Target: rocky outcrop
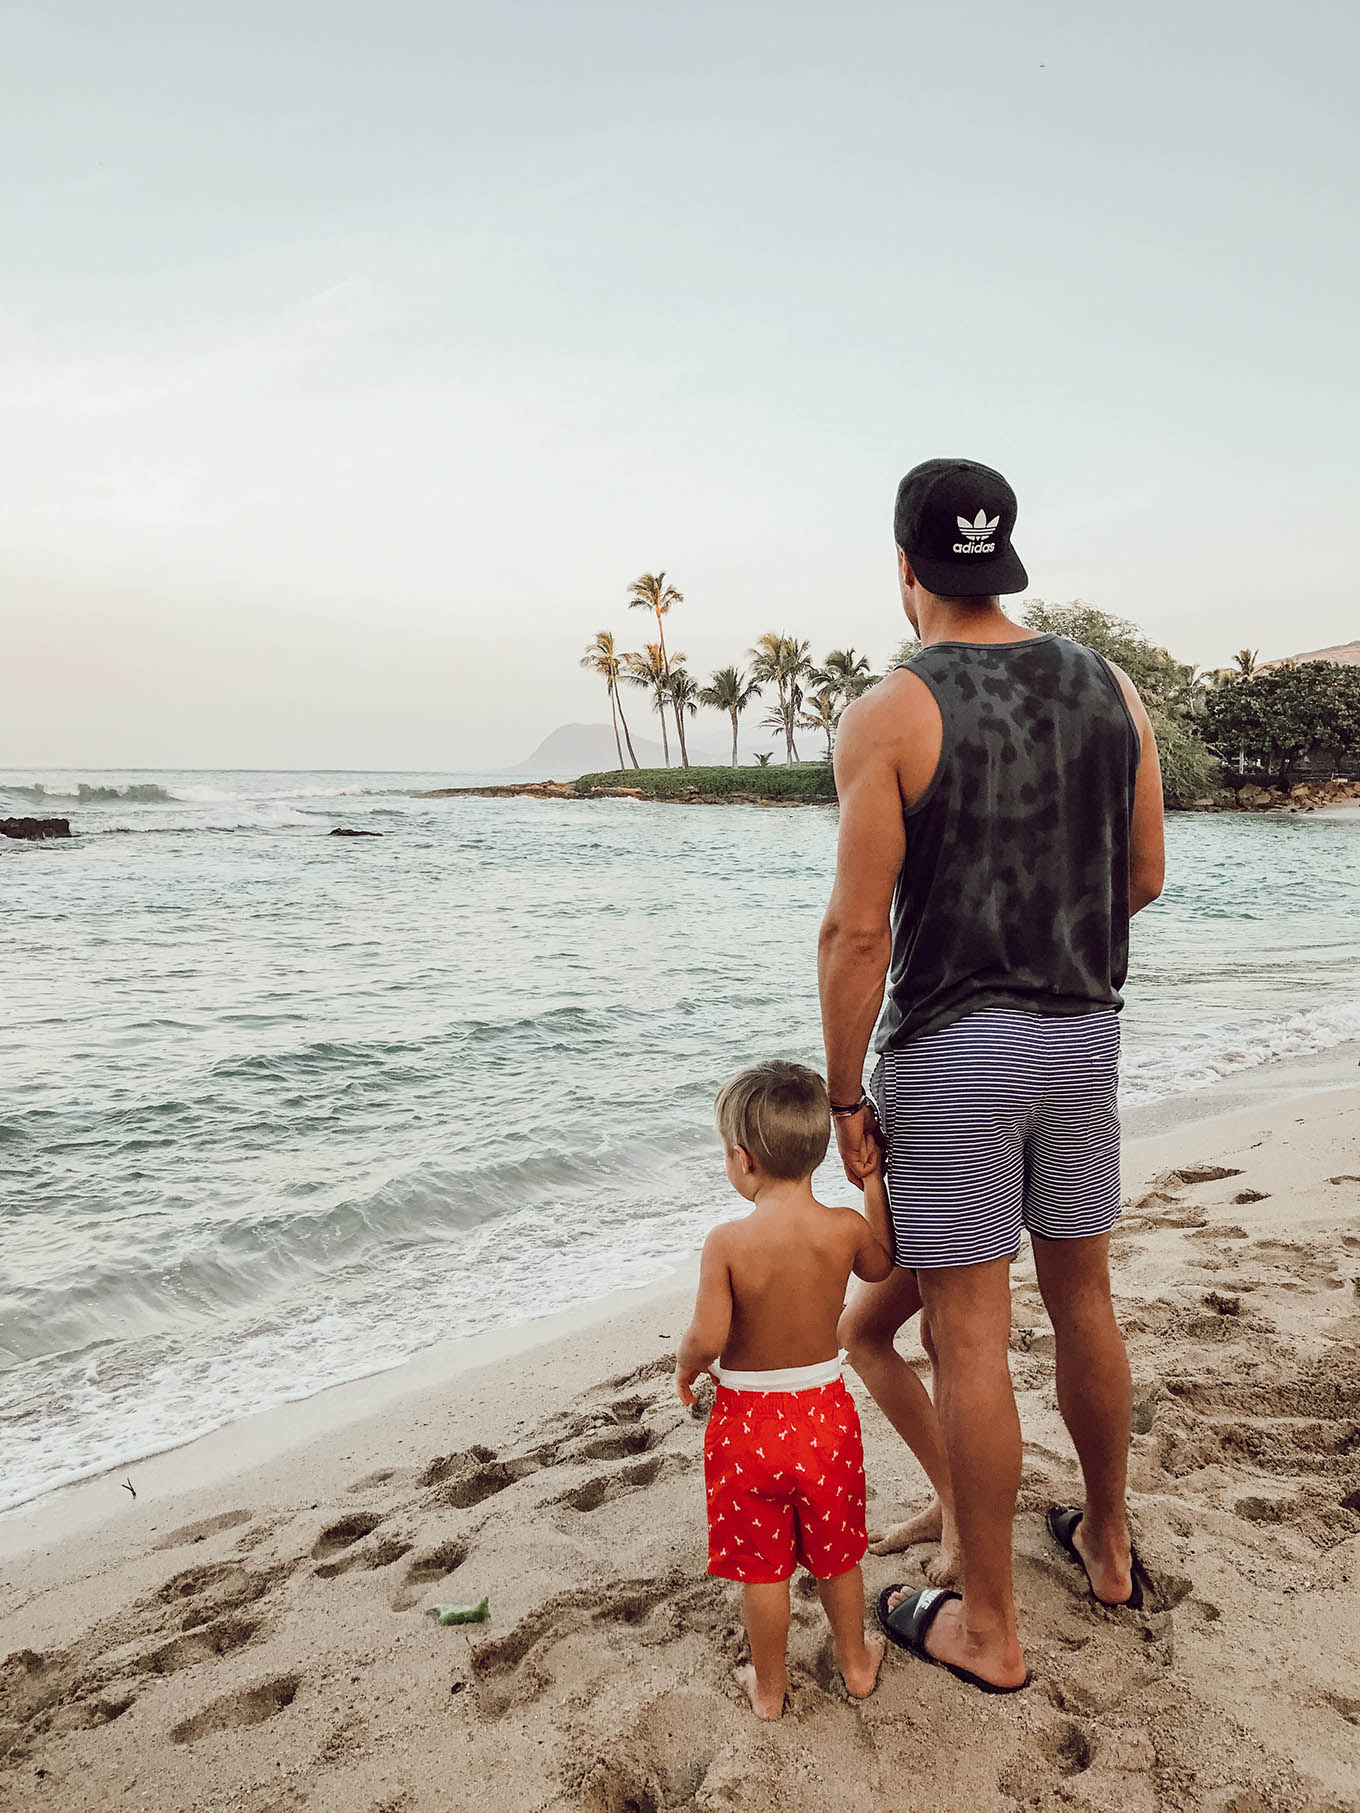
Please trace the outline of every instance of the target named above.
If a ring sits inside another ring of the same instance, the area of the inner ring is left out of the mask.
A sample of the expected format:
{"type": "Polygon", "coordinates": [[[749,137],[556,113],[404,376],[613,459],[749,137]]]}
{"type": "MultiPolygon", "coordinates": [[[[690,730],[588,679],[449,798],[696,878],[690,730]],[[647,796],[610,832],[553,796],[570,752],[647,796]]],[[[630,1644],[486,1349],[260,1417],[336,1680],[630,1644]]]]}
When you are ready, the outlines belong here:
{"type": "Polygon", "coordinates": [[[381,832],[343,827],[338,827],[331,830],[329,835],[333,837],[357,838],[366,837],[370,838],[383,836],[381,832]]]}
{"type": "Polygon", "coordinates": [[[416,794],[417,798],[497,797],[568,798],[584,797],[577,793],[574,781],[549,781],[467,788],[449,788],[430,790],[416,794]]]}
{"type": "Polygon", "coordinates": [[[578,783],[549,781],[539,783],[431,790],[415,796],[422,798],[485,797],[517,797],[582,800],[606,798],[642,800],[657,804],[720,805],[740,804],[774,808],[835,805],[835,794],[768,797],[754,791],[712,792],[693,786],[678,785],[665,791],[651,791],[645,788],[620,785],[581,787],[578,783]]]}
{"type": "Polygon", "coordinates": [[[1303,781],[1293,787],[1284,801],[1291,811],[1308,811],[1323,807],[1360,805],[1360,779],[1334,779],[1322,781],[1303,781]]]}
{"type": "Polygon", "coordinates": [[[1304,780],[1287,790],[1250,783],[1239,788],[1228,798],[1238,809],[1255,811],[1287,809],[1293,811],[1306,811],[1335,806],[1360,805],[1360,779],[1337,778],[1324,780],[1304,780]]]}
{"type": "Polygon", "coordinates": [[[13,839],[36,840],[67,837],[71,836],[69,820],[62,818],[49,818],[19,817],[0,819],[0,834],[13,839]]]}

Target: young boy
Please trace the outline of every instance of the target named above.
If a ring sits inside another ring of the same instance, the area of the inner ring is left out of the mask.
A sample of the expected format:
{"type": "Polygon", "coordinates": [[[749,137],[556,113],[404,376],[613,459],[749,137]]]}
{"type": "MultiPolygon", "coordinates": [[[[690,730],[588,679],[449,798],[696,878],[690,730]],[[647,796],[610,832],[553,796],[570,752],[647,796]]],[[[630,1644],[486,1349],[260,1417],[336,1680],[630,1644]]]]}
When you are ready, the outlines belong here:
{"type": "Polygon", "coordinates": [[[715,1106],[729,1180],[754,1212],[715,1228],[704,1245],[695,1313],[678,1353],[677,1386],[682,1403],[693,1405],[695,1378],[709,1370],[719,1385],[704,1442],[709,1531],[709,1574],[741,1582],[752,1663],[737,1675],[760,1719],[779,1719],[787,1690],[786,1643],[790,1620],[790,1578],[800,1561],[816,1578],[846,1688],[857,1698],[872,1693],[885,1647],[881,1635],[866,1639],[860,1562],[866,1550],[864,1469],[859,1421],[841,1374],[837,1329],[849,1276],[882,1281],[894,1269],[885,1191],[865,1192],[875,1227],[854,1209],[824,1206],[813,1197],[809,1180],[829,1147],[830,1105],[822,1077],[801,1066],[774,1060],[741,1072],[723,1087],[715,1106]]]}

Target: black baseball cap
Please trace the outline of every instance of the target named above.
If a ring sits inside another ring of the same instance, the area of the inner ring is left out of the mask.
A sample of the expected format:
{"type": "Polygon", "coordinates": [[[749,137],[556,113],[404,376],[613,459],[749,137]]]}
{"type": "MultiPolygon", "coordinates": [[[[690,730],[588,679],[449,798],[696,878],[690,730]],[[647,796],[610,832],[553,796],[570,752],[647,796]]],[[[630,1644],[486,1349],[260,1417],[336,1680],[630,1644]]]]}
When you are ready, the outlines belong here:
{"type": "Polygon", "coordinates": [[[925,588],[940,597],[983,597],[1023,591],[1029,583],[1026,570],[1010,543],[1018,508],[1014,492],[1002,475],[989,467],[964,459],[932,459],[915,466],[901,481],[897,493],[894,518],[895,538],[925,588]]]}

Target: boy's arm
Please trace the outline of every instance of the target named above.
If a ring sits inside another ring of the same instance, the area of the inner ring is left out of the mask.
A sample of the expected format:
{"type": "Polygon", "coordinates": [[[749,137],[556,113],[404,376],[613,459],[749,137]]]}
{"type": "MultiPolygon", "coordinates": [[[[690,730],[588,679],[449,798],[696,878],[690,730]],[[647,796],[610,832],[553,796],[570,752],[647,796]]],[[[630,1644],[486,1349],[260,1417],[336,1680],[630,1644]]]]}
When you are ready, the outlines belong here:
{"type": "Polygon", "coordinates": [[[867,1236],[856,1255],[853,1268],[855,1276],[869,1282],[879,1282],[889,1278],[894,1268],[894,1245],[888,1198],[881,1163],[863,1179],[864,1197],[863,1220],[868,1223],[867,1236]]]}
{"type": "Polygon", "coordinates": [[[693,1317],[678,1349],[676,1375],[677,1391],[682,1403],[691,1407],[695,1401],[694,1380],[718,1361],[729,1335],[733,1309],[732,1294],[725,1230],[719,1227],[709,1234],[703,1249],[698,1290],[693,1317]]]}

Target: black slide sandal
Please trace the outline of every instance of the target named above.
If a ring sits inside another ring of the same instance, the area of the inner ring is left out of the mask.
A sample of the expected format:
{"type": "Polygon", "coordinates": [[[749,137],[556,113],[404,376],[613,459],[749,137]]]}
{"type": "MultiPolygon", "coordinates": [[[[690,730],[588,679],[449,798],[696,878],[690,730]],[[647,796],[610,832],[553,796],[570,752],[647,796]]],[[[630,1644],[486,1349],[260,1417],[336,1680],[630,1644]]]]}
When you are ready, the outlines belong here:
{"type": "Polygon", "coordinates": [[[1086,1577],[1091,1598],[1106,1610],[1144,1610],[1146,1602],[1154,1597],[1152,1583],[1135,1548],[1131,1545],[1132,1590],[1128,1598],[1121,1602],[1109,1602],[1099,1598],[1095,1593],[1082,1556],[1073,1539],[1076,1527],[1083,1520],[1082,1508],[1071,1506],[1052,1506],[1046,1514],[1046,1526],[1055,1543],[1079,1566],[1086,1577]]]}
{"type": "Polygon", "coordinates": [[[878,1620],[888,1639],[921,1660],[946,1670],[961,1681],[988,1694],[1001,1695],[1018,1693],[1030,1684],[1029,1673],[1022,1682],[1011,1687],[994,1684],[964,1668],[930,1654],[925,1645],[925,1638],[932,1623],[945,1604],[952,1600],[962,1600],[962,1593],[946,1588],[933,1588],[912,1592],[893,1609],[888,1608],[888,1598],[904,1589],[901,1585],[885,1587],[877,1601],[878,1620]]]}

